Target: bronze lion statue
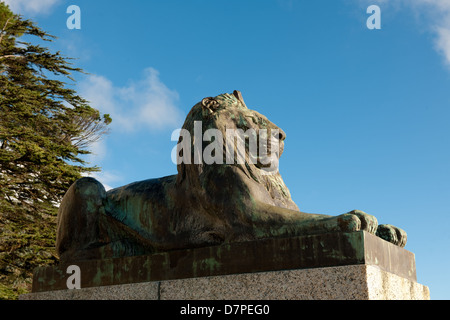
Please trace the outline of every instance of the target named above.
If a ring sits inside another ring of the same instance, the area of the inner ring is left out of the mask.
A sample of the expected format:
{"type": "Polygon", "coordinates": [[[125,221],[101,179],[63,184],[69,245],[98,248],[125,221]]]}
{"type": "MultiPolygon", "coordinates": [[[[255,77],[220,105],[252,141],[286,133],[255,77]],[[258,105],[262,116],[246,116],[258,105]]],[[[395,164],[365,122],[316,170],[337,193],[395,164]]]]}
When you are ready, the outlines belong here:
{"type": "MultiPolygon", "coordinates": [[[[203,133],[211,129],[225,138],[230,130],[240,130],[258,135],[264,131],[268,140],[275,142],[276,148],[266,150],[276,163],[283,152],[286,135],[283,131],[261,114],[248,108],[238,90],[232,93],[205,98],[191,109],[184,123],[176,153],[178,158],[176,175],[136,182],[106,192],[102,184],[90,177],[81,178],[71,186],[61,202],[58,214],[57,239],[56,247],[61,261],[71,261],[120,257],[254,240],[273,237],[285,237],[336,232],[348,232],[365,230],[401,247],[406,245],[406,234],[402,229],[389,225],[379,225],[375,217],[358,210],[334,216],[301,212],[293,200],[277,169],[268,170],[268,164],[262,162],[258,155],[259,150],[248,151],[249,137],[244,135],[245,154],[241,154],[241,161],[225,161],[229,151],[239,152],[233,142],[232,149],[227,149],[218,144],[211,154],[214,159],[224,161],[212,161],[199,157],[199,153],[211,150],[211,143],[199,146],[199,138],[195,136],[197,129],[203,133]],[[189,135],[195,139],[186,139],[189,135]]],[[[220,142],[216,134],[215,143],[220,142]]]]}

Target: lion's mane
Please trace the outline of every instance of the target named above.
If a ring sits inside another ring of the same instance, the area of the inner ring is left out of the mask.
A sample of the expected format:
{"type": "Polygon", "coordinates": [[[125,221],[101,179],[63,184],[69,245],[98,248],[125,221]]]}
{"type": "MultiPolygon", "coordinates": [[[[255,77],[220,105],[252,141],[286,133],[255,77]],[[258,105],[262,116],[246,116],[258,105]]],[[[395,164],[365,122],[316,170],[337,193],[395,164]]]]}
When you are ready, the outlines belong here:
{"type": "MultiPolygon", "coordinates": [[[[227,142],[223,140],[223,164],[217,164],[193,163],[178,163],[177,168],[178,173],[177,180],[177,186],[189,186],[189,190],[212,190],[209,179],[218,172],[227,172],[233,176],[238,175],[248,187],[261,195],[259,199],[269,204],[298,211],[298,207],[293,201],[289,192],[277,168],[275,172],[268,173],[249,160],[248,148],[245,148],[245,163],[226,164],[225,146],[227,142]]],[[[250,128],[257,130],[264,129],[277,129],[281,134],[279,156],[283,151],[285,133],[278,127],[261,114],[248,108],[237,90],[232,94],[223,94],[203,99],[192,108],[187,116],[182,129],[187,130],[194,139],[189,140],[191,153],[190,159],[194,159],[195,148],[194,143],[199,136],[195,136],[194,125],[196,121],[201,122],[203,132],[209,129],[218,129],[222,133],[222,137],[226,140],[226,129],[241,129],[245,131],[250,128]]],[[[202,153],[209,143],[203,143],[202,153]]],[[[237,153],[236,146],[234,146],[235,155],[237,153]]],[[[180,136],[179,143],[183,141],[180,136]]],[[[237,177],[225,177],[232,179],[237,177]]]]}

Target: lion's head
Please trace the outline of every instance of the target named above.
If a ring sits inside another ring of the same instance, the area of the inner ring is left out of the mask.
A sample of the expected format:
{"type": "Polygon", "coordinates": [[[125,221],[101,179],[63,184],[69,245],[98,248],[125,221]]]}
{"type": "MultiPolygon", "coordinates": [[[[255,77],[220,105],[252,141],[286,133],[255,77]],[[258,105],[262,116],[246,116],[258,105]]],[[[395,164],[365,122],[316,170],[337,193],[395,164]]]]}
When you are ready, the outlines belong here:
{"type": "Polygon", "coordinates": [[[284,131],[270,121],[263,115],[247,107],[239,91],[234,91],[232,95],[227,93],[212,97],[205,98],[191,109],[187,116],[180,134],[177,152],[179,160],[177,164],[178,175],[177,184],[184,184],[194,188],[197,186],[207,190],[210,186],[208,179],[213,175],[229,172],[226,178],[230,179],[229,175],[235,175],[229,183],[240,180],[247,186],[252,196],[256,195],[258,199],[270,204],[290,209],[299,210],[292,200],[288,189],[285,185],[278,170],[278,161],[284,149],[284,141],[286,137],[284,131]]]}

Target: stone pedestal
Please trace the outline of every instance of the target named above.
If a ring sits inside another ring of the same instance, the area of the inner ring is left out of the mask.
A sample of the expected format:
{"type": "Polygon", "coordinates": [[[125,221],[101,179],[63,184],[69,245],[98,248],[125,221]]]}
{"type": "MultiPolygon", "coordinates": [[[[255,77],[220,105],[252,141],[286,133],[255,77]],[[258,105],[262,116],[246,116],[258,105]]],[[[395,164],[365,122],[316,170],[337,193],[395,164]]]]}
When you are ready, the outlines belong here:
{"type": "Polygon", "coordinates": [[[86,288],[78,290],[62,290],[34,293],[21,296],[22,300],[430,300],[430,295],[427,287],[410,280],[382,270],[378,267],[367,265],[352,265],[346,266],[322,268],[290,270],[218,276],[172,280],[86,288]]]}
{"type": "Polygon", "coordinates": [[[414,254],[402,248],[393,245],[367,232],[362,231],[351,233],[337,233],[287,238],[269,239],[148,255],[95,261],[79,261],[69,264],[35,269],[33,284],[33,293],[20,296],[23,300],[58,299],[105,299],[116,300],[120,299],[177,300],[205,299],[214,300],[256,300],[269,299],[273,300],[332,299],[346,300],[401,299],[430,299],[430,294],[427,287],[417,283],[414,254]],[[69,265],[77,265],[80,269],[81,289],[67,290],[68,275],[67,270],[69,265]]]}

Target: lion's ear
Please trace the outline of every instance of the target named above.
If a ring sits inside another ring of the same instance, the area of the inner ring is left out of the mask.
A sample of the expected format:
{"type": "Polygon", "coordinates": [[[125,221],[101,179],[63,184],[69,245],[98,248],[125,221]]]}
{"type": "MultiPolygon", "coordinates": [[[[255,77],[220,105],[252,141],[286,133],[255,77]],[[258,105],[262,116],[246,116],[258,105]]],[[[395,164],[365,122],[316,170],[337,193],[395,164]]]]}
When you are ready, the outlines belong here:
{"type": "Polygon", "coordinates": [[[236,90],[234,90],[233,95],[237,98],[235,99],[239,100],[244,107],[247,108],[247,107],[242,96],[242,93],[240,91],[236,90]]]}
{"type": "Polygon", "coordinates": [[[209,111],[209,113],[213,113],[213,112],[219,105],[219,103],[212,97],[206,97],[208,98],[204,98],[201,103],[204,109],[210,110],[209,111]]]}

